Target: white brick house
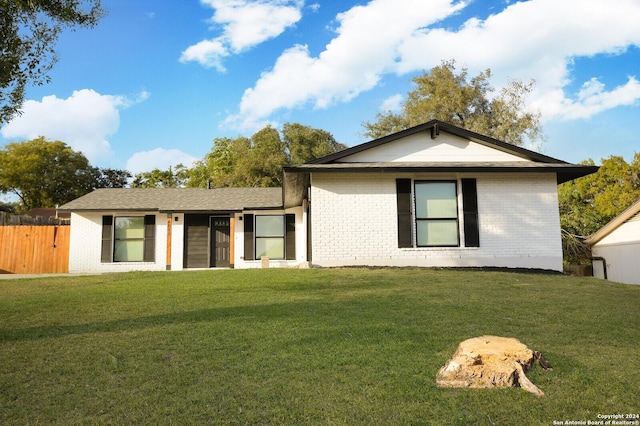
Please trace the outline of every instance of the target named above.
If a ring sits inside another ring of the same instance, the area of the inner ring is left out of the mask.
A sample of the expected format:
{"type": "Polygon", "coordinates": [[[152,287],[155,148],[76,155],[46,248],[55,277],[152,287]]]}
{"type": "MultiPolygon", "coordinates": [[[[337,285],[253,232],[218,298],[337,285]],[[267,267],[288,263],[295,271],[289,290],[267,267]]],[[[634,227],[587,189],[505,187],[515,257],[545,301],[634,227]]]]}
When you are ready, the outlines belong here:
{"type": "Polygon", "coordinates": [[[148,190],[125,189],[96,191],[62,206],[60,210],[72,212],[70,272],[143,269],[154,270],[228,266],[243,268],[264,266],[262,256],[267,255],[269,266],[296,266],[309,263],[316,266],[420,266],[533,268],[562,271],[562,255],[557,194],[557,184],[594,172],[598,167],[571,164],[437,121],[431,122],[330,155],[303,165],[285,167],[283,188],[162,189],[148,190]]]}

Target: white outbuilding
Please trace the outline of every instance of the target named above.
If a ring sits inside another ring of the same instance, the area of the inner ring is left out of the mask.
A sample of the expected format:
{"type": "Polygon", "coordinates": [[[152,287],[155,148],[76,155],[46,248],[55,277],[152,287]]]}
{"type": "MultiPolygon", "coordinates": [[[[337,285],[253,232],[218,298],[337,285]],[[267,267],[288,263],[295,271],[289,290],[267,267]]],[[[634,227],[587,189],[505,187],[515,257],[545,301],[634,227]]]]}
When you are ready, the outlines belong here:
{"type": "Polygon", "coordinates": [[[593,273],[595,277],[628,284],[640,284],[640,199],[587,239],[586,243],[591,247],[593,262],[593,273]]]}

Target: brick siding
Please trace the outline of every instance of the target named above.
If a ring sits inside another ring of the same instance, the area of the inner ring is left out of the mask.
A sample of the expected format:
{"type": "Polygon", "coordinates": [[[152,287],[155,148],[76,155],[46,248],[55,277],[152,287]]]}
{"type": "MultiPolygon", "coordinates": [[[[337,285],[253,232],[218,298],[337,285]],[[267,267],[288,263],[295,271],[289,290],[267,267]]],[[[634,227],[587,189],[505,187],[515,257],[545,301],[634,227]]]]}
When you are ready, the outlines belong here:
{"type": "Polygon", "coordinates": [[[330,175],[315,174],[313,178],[311,195],[312,217],[312,263],[321,266],[363,265],[398,266],[485,266],[531,268],[562,270],[562,255],[556,181],[554,174],[499,174],[435,176],[431,175],[334,174],[330,175]],[[477,178],[480,248],[398,248],[395,178],[412,178],[421,180],[477,178]]]}

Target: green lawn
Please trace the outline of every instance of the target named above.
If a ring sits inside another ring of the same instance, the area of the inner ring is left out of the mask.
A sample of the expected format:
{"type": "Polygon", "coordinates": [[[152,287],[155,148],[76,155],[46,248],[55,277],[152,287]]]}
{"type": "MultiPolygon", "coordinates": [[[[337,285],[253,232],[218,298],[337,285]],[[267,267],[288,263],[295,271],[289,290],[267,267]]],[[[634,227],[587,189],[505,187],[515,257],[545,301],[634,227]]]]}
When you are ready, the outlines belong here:
{"type": "Polygon", "coordinates": [[[337,269],[283,270],[257,270],[137,273],[0,281],[0,425],[76,424],[334,424],[398,425],[415,424],[495,424],[552,425],[554,421],[597,421],[599,414],[640,414],[640,286],[615,284],[595,279],[543,274],[417,269],[337,269]],[[545,373],[537,365],[527,375],[547,396],[540,399],[520,389],[443,389],[435,387],[435,375],[463,339],[486,334],[516,337],[533,349],[541,351],[554,367],[545,373]]]}

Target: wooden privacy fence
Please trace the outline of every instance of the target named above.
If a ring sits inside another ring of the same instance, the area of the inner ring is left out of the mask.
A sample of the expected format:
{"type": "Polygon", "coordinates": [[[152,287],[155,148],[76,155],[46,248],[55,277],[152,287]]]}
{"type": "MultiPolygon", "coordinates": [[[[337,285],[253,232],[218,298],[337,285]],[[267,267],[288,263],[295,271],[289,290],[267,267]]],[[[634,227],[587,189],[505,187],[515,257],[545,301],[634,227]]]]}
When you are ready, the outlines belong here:
{"type": "Polygon", "coordinates": [[[23,274],[68,273],[70,226],[36,226],[20,225],[18,226],[0,226],[0,273],[23,274]]]}

